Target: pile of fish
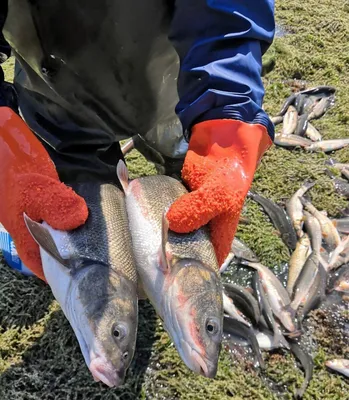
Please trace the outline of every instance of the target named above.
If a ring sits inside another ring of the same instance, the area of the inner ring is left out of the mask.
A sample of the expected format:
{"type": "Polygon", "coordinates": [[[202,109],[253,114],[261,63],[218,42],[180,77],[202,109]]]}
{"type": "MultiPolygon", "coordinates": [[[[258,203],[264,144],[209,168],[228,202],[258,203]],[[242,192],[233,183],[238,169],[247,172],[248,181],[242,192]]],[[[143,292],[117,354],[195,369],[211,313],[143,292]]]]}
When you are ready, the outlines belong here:
{"type": "Polygon", "coordinates": [[[335,88],[328,86],[321,86],[294,93],[286,99],[280,111],[277,116],[270,118],[275,125],[282,124],[282,131],[275,134],[274,143],[279,146],[290,148],[301,147],[308,151],[314,152],[315,151],[330,152],[344,147],[349,145],[349,138],[345,139],[323,140],[320,132],[312,125],[310,121],[321,118],[335,103],[335,88]]]}

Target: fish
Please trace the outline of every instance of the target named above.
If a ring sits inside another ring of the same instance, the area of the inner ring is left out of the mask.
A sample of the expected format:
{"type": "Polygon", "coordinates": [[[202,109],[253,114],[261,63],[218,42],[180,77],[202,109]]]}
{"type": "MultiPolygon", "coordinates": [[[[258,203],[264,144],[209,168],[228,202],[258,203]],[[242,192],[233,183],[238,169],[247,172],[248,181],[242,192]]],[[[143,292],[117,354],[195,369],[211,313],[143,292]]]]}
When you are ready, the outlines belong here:
{"type": "Polygon", "coordinates": [[[345,180],[338,178],[330,171],[327,169],[326,168],[326,173],[331,179],[337,192],[348,199],[349,197],[349,183],[345,180]]]}
{"type": "Polygon", "coordinates": [[[292,295],[293,291],[294,285],[307,259],[311,252],[311,248],[309,236],[305,234],[298,240],[296,248],[292,255],[289,263],[289,267],[287,283],[286,288],[290,296],[292,295]]]}
{"type": "Polygon", "coordinates": [[[134,354],[136,342],[138,319],[137,274],[128,226],[125,199],[122,191],[112,184],[81,183],[73,186],[75,191],[84,198],[89,209],[89,217],[84,225],[70,232],[54,230],[46,223],[40,224],[31,220],[28,216],[24,215],[26,225],[33,238],[39,245],[45,277],[56,299],[60,305],[76,336],[86,363],[95,380],[100,381],[111,387],[121,385],[134,354]]]}
{"type": "Polygon", "coordinates": [[[224,312],[229,316],[249,327],[252,326],[250,322],[246,320],[245,316],[236,306],[232,298],[230,298],[227,294],[223,292],[223,302],[224,312]]]}
{"type": "Polygon", "coordinates": [[[348,292],[349,294],[349,269],[348,267],[344,269],[338,277],[334,285],[333,289],[340,292],[348,292]]]}
{"type": "Polygon", "coordinates": [[[289,135],[294,133],[297,125],[298,117],[298,113],[295,107],[291,105],[290,105],[285,115],[284,114],[283,123],[282,134],[285,135],[289,135]]]}
{"type": "Polygon", "coordinates": [[[331,96],[335,93],[335,88],[326,86],[320,86],[318,87],[304,90],[298,93],[295,101],[294,102],[295,107],[296,107],[299,114],[307,113],[311,112],[317,103],[323,98],[331,96]]]}
{"type": "Polygon", "coordinates": [[[169,230],[166,212],[173,202],[188,191],[177,179],[163,175],[146,176],[129,181],[127,168],[123,161],[119,161],[117,168],[117,175],[125,193],[126,204],[138,274],[143,290],[162,321],[184,363],[194,372],[213,379],[216,374],[222,339],[223,327],[223,290],[216,255],[210,237],[208,228],[204,227],[188,234],[178,234],[169,230]]]}
{"type": "Polygon", "coordinates": [[[248,193],[248,196],[261,205],[269,217],[276,228],[280,232],[282,241],[287,245],[289,249],[294,250],[296,246],[297,242],[297,236],[291,221],[289,217],[283,208],[278,205],[270,200],[250,190],[248,193]]]}
{"type": "Polygon", "coordinates": [[[246,259],[246,260],[258,262],[259,261],[257,255],[242,241],[236,237],[234,237],[231,248],[232,253],[238,258],[246,259]]]}
{"type": "Polygon", "coordinates": [[[276,115],[279,116],[284,116],[291,105],[293,105],[295,100],[297,96],[297,94],[296,93],[292,93],[285,101],[281,108],[280,112],[276,115]]]}
{"type": "MultiPolygon", "coordinates": [[[[265,292],[264,288],[257,272],[253,275],[252,285],[256,294],[257,299],[267,328],[271,330],[273,334],[273,340],[272,345],[274,348],[278,348],[282,347],[284,348],[288,348],[288,344],[281,331],[279,326],[274,318],[273,313],[268,297],[265,292]]],[[[262,318],[260,318],[260,322],[262,322],[262,318]]]]}
{"type": "Polygon", "coordinates": [[[304,213],[304,224],[306,232],[309,234],[311,245],[312,250],[317,252],[319,254],[322,248],[321,246],[322,244],[322,234],[320,222],[311,214],[306,211],[304,213]]]}
{"type": "Polygon", "coordinates": [[[297,147],[308,148],[312,145],[313,141],[312,143],[310,140],[300,136],[294,135],[288,135],[277,133],[274,137],[274,144],[284,147],[297,147]]]}
{"type": "Polygon", "coordinates": [[[291,303],[288,293],[279,280],[273,273],[270,269],[263,265],[259,263],[255,263],[244,260],[240,260],[240,264],[255,269],[258,273],[259,278],[265,291],[270,304],[272,310],[274,314],[287,331],[292,333],[296,331],[296,329],[293,316],[289,307],[291,303]]]}
{"type": "Polygon", "coordinates": [[[286,204],[286,208],[287,212],[291,219],[294,228],[298,237],[300,237],[304,234],[302,229],[304,216],[303,213],[303,206],[299,198],[304,195],[307,191],[316,184],[311,182],[306,182],[299,188],[289,200],[286,204]]]}
{"type": "Polygon", "coordinates": [[[328,111],[328,109],[334,105],[335,97],[332,95],[328,97],[324,97],[319,101],[318,101],[312,109],[308,117],[309,121],[320,118],[328,111]]]}
{"type": "Polygon", "coordinates": [[[283,120],[283,116],[274,116],[276,117],[271,117],[270,119],[273,124],[276,125],[280,124],[283,120]]]}
{"type": "Polygon", "coordinates": [[[306,352],[304,348],[294,340],[289,340],[289,343],[291,351],[294,355],[300,362],[305,373],[305,378],[303,383],[299,389],[297,389],[295,396],[298,399],[302,399],[305,392],[313,376],[314,364],[313,360],[310,354],[306,352]]]}
{"type": "Polygon", "coordinates": [[[330,257],[329,262],[327,268],[329,270],[333,270],[348,262],[349,262],[349,236],[345,237],[347,238],[344,238],[332,253],[330,257]]]}
{"type": "Polygon", "coordinates": [[[338,372],[347,377],[349,377],[349,360],[347,359],[332,359],[334,360],[329,360],[325,363],[327,367],[337,372],[338,372]]]}
{"type": "Polygon", "coordinates": [[[294,134],[298,136],[304,136],[308,126],[308,115],[306,114],[302,114],[304,115],[299,116],[297,122],[296,128],[295,129],[294,134]]]}
{"type": "Polygon", "coordinates": [[[308,121],[308,123],[304,136],[308,138],[312,141],[314,142],[321,141],[322,139],[322,137],[319,131],[308,121]]]}
{"type": "Polygon", "coordinates": [[[305,145],[304,148],[308,151],[314,151],[331,152],[345,147],[349,145],[349,138],[345,139],[342,139],[326,140],[315,142],[310,143],[309,145],[305,145]]]}
{"type": "Polygon", "coordinates": [[[332,158],[330,158],[323,163],[326,165],[328,165],[338,170],[347,169],[349,169],[349,164],[345,163],[340,163],[334,159],[332,158]]]}
{"type": "Polygon", "coordinates": [[[341,170],[342,175],[348,180],[349,180],[349,168],[347,167],[343,168],[341,170]]]}
{"type": "Polygon", "coordinates": [[[121,146],[121,151],[124,156],[134,149],[134,142],[133,138],[130,138],[127,142],[122,145],[124,146],[121,146]]]}
{"type": "Polygon", "coordinates": [[[315,98],[329,97],[331,95],[335,94],[336,90],[336,88],[331,86],[321,85],[319,86],[318,86],[300,91],[298,94],[306,95],[309,97],[313,96],[315,98]]]}
{"type": "Polygon", "coordinates": [[[341,240],[339,234],[337,230],[328,217],[316,209],[311,203],[311,202],[303,197],[299,197],[305,209],[311,214],[319,221],[321,228],[323,237],[327,244],[332,248],[334,248],[338,246],[341,240]]]}
{"type": "Polygon", "coordinates": [[[285,338],[284,340],[286,346],[282,343],[275,341],[275,337],[271,331],[262,331],[254,330],[257,341],[260,349],[263,350],[270,351],[275,349],[284,348],[289,348],[289,347],[285,338]]]}
{"type": "Polygon", "coordinates": [[[238,309],[242,311],[244,315],[245,315],[252,321],[254,325],[257,325],[261,315],[258,303],[252,294],[247,290],[240,285],[236,285],[232,283],[224,283],[224,290],[227,294],[233,301],[236,305],[238,309]]]}
{"type": "Polygon", "coordinates": [[[235,336],[241,336],[247,339],[257,358],[260,368],[264,370],[265,368],[265,364],[256,337],[252,328],[248,327],[242,323],[230,317],[224,316],[224,333],[235,336]]]}
{"type": "Polygon", "coordinates": [[[338,232],[346,234],[349,234],[349,217],[345,217],[343,218],[335,219],[331,219],[332,224],[335,226],[338,232]]]}

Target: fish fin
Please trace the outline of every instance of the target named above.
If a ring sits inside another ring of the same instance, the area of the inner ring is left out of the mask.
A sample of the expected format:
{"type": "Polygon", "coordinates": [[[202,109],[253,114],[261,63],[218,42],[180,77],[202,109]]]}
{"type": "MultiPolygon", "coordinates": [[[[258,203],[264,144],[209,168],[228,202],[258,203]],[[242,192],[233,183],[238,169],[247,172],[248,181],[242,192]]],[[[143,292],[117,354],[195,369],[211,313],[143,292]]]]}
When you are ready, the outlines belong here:
{"type": "Polygon", "coordinates": [[[129,177],[128,170],[123,160],[119,160],[118,164],[117,165],[117,176],[119,180],[124,191],[125,192],[127,192],[128,187],[128,183],[129,177]]]}
{"type": "Polygon", "coordinates": [[[168,237],[169,223],[166,217],[166,212],[164,212],[162,216],[161,240],[161,245],[159,251],[159,263],[160,267],[163,272],[167,272],[169,270],[170,266],[170,258],[166,248],[166,245],[168,241],[168,237]]]}
{"type": "Polygon", "coordinates": [[[25,213],[23,213],[24,220],[27,228],[33,238],[38,245],[47,253],[58,262],[66,268],[70,268],[69,261],[62,258],[56,245],[49,231],[43,226],[41,224],[34,221],[25,213]]]}

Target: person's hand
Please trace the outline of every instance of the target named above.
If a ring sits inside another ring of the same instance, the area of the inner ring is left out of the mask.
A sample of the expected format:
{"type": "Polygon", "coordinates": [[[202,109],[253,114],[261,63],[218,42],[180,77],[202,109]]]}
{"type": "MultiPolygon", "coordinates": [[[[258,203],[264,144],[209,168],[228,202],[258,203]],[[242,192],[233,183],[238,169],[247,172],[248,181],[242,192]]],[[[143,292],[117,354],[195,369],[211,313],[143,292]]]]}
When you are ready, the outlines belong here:
{"type": "Polygon", "coordinates": [[[234,120],[225,119],[201,122],[193,127],[188,150],[182,170],[182,179],[191,191],[180,198],[171,206],[167,214],[170,229],[178,233],[188,233],[210,223],[211,237],[216,253],[219,264],[221,266],[229,252],[237,227],[241,211],[248,191],[252,183],[255,171],[262,156],[272,143],[265,127],[257,124],[250,124],[234,120]]]}
{"type": "Polygon", "coordinates": [[[24,212],[36,222],[45,221],[55,229],[64,230],[74,229],[83,224],[88,216],[88,210],[84,199],[77,195],[72,189],[61,183],[53,163],[43,146],[20,117],[11,109],[7,107],[0,107],[0,222],[13,238],[18,254],[23,263],[38,277],[45,280],[42,267],[39,248],[27,229],[23,217],[24,212]]]}

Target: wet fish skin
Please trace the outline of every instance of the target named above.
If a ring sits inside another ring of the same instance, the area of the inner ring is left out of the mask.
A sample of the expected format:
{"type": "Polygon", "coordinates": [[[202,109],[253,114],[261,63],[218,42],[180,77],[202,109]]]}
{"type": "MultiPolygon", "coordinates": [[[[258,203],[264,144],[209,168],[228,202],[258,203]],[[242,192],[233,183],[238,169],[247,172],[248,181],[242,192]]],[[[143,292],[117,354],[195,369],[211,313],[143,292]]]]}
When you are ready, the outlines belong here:
{"type": "Polygon", "coordinates": [[[277,348],[279,347],[288,348],[288,344],[282,333],[278,324],[276,323],[271,306],[262,284],[259,277],[257,270],[253,277],[252,281],[252,285],[256,294],[257,299],[261,309],[261,312],[263,316],[268,328],[273,332],[273,346],[277,348]]]}
{"type": "Polygon", "coordinates": [[[319,86],[303,90],[298,93],[299,94],[311,96],[315,96],[318,98],[327,97],[336,93],[336,88],[331,86],[321,85],[319,86]]]}
{"type": "Polygon", "coordinates": [[[280,115],[273,117],[270,118],[271,121],[274,125],[275,126],[279,124],[283,121],[283,116],[278,116],[280,115]]]}
{"type": "Polygon", "coordinates": [[[279,231],[281,235],[283,242],[287,245],[289,249],[294,250],[296,246],[297,242],[297,236],[291,221],[284,209],[265,197],[259,195],[253,191],[249,191],[248,196],[261,205],[271,220],[274,225],[279,231]]]}
{"type": "Polygon", "coordinates": [[[223,329],[226,334],[230,334],[236,336],[242,336],[248,340],[257,358],[260,368],[264,370],[265,368],[265,364],[259,347],[258,342],[254,333],[253,329],[248,327],[239,321],[229,317],[224,316],[223,329]]]}
{"type": "Polygon", "coordinates": [[[327,265],[328,270],[332,270],[337,268],[345,263],[349,255],[349,236],[348,236],[342,240],[341,241],[334,251],[332,252],[330,257],[328,267],[327,265]]]}
{"type": "Polygon", "coordinates": [[[77,229],[67,232],[54,230],[49,225],[36,223],[25,216],[27,227],[40,247],[45,275],[54,295],[71,325],[77,338],[86,363],[96,381],[101,381],[109,386],[121,386],[127,370],[132,360],[135,349],[138,320],[137,275],[128,226],[124,194],[114,185],[94,183],[81,183],[73,186],[74,190],[85,199],[89,209],[89,216],[85,224],[77,229]]]}
{"type": "Polygon", "coordinates": [[[341,170],[346,168],[347,169],[349,168],[349,164],[344,163],[340,163],[334,159],[332,158],[330,158],[323,163],[326,165],[331,166],[331,167],[336,169],[341,170]]]}
{"type": "Polygon", "coordinates": [[[346,168],[342,168],[341,171],[342,175],[348,180],[349,180],[349,167],[344,167],[346,168]]]}
{"type": "Polygon", "coordinates": [[[304,224],[306,232],[309,234],[311,245],[312,250],[318,252],[316,253],[320,253],[322,241],[322,234],[320,222],[313,215],[306,211],[304,211],[304,224]]]}
{"type": "Polygon", "coordinates": [[[284,114],[283,123],[282,134],[287,135],[293,134],[294,133],[297,126],[298,117],[298,113],[295,107],[291,105],[290,105],[285,115],[284,114]]]}
{"type": "Polygon", "coordinates": [[[244,265],[257,270],[261,282],[269,300],[269,302],[274,314],[285,328],[290,332],[295,332],[296,329],[293,316],[289,308],[291,301],[288,293],[279,280],[273,273],[270,269],[259,263],[253,263],[245,260],[241,260],[239,264],[244,265]]]}
{"type": "Polygon", "coordinates": [[[304,147],[308,151],[314,151],[331,152],[340,149],[349,145],[349,140],[348,138],[346,139],[342,139],[326,140],[310,143],[310,145],[304,147]]]}
{"type": "Polygon", "coordinates": [[[341,292],[344,292],[349,293],[349,267],[348,267],[344,269],[338,277],[334,285],[334,290],[341,292]]]}
{"type": "Polygon", "coordinates": [[[331,179],[337,192],[343,196],[347,198],[349,198],[349,183],[345,180],[338,178],[330,171],[327,169],[326,168],[326,173],[331,179]]]}
{"type": "Polygon", "coordinates": [[[246,259],[247,260],[257,262],[259,261],[258,258],[254,252],[242,241],[236,237],[234,237],[234,239],[232,243],[231,252],[238,258],[246,259]]]}
{"type": "Polygon", "coordinates": [[[224,290],[227,294],[233,301],[237,308],[242,311],[244,315],[245,315],[252,321],[254,325],[257,325],[261,315],[258,303],[251,293],[249,293],[246,289],[241,286],[230,283],[224,283],[224,290]]]}
{"type": "Polygon", "coordinates": [[[184,186],[176,179],[162,175],[148,176],[128,181],[128,172],[124,163],[120,160],[117,167],[117,173],[125,194],[128,217],[138,274],[145,293],[163,322],[178,351],[181,358],[192,371],[210,378],[216,375],[222,339],[223,325],[223,292],[217,260],[207,227],[187,234],[178,234],[169,230],[165,213],[174,201],[187,192],[184,186]]]}
{"type": "Polygon", "coordinates": [[[294,134],[298,136],[305,136],[305,132],[307,131],[308,125],[308,115],[306,114],[304,114],[298,117],[298,119],[297,124],[295,129],[294,134]]]}
{"type": "Polygon", "coordinates": [[[246,320],[245,315],[237,308],[233,299],[224,292],[223,293],[223,304],[224,310],[226,314],[234,319],[239,321],[245,325],[249,327],[252,326],[250,322],[246,320]]]}
{"type": "Polygon", "coordinates": [[[309,114],[309,118],[308,116],[309,121],[313,119],[317,119],[322,117],[328,110],[328,109],[334,105],[335,98],[334,95],[333,95],[326,97],[322,98],[319,102],[317,102],[311,112],[309,114]]]}
{"type": "Polygon", "coordinates": [[[349,377],[349,360],[345,359],[334,359],[332,360],[326,361],[326,366],[331,369],[342,374],[347,377],[349,377]]]}
{"type": "Polygon", "coordinates": [[[322,137],[319,131],[308,121],[307,129],[306,130],[304,134],[304,136],[315,142],[323,140],[322,139],[322,137]]]}
{"type": "Polygon", "coordinates": [[[331,221],[336,228],[338,232],[346,234],[349,234],[349,217],[345,217],[343,218],[335,219],[331,219],[331,221]]]}
{"type": "Polygon", "coordinates": [[[274,140],[274,144],[284,147],[296,147],[309,148],[309,145],[310,147],[312,143],[310,140],[300,136],[292,135],[279,134],[281,133],[275,135],[274,140]]]}
{"type": "Polygon", "coordinates": [[[277,116],[284,116],[287,111],[291,105],[293,105],[297,96],[297,94],[296,93],[292,93],[285,101],[281,108],[281,109],[277,116]]]}
{"type": "Polygon", "coordinates": [[[307,259],[311,252],[311,248],[309,236],[305,234],[298,240],[296,248],[292,255],[290,259],[289,266],[288,276],[286,288],[291,297],[293,291],[294,285],[307,259]]]}
{"type": "Polygon", "coordinates": [[[291,351],[294,355],[300,362],[305,373],[305,377],[304,381],[302,385],[296,392],[296,399],[302,399],[305,392],[311,380],[313,375],[314,365],[313,360],[310,354],[306,352],[304,348],[294,340],[289,340],[289,343],[291,351]]]}
{"type": "Polygon", "coordinates": [[[330,247],[334,248],[338,246],[341,240],[339,234],[337,230],[329,218],[319,211],[312,205],[310,201],[309,201],[303,197],[299,197],[305,209],[311,214],[319,221],[321,228],[323,237],[326,242],[330,247]]]}
{"type": "Polygon", "coordinates": [[[311,182],[306,182],[298,189],[286,204],[286,208],[287,212],[290,217],[295,230],[298,237],[301,237],[303,234],[302,225],[303,227],[303,206],[300,200],[301,195],[302,196],[310,189],[316,184],[311,182]]]}

